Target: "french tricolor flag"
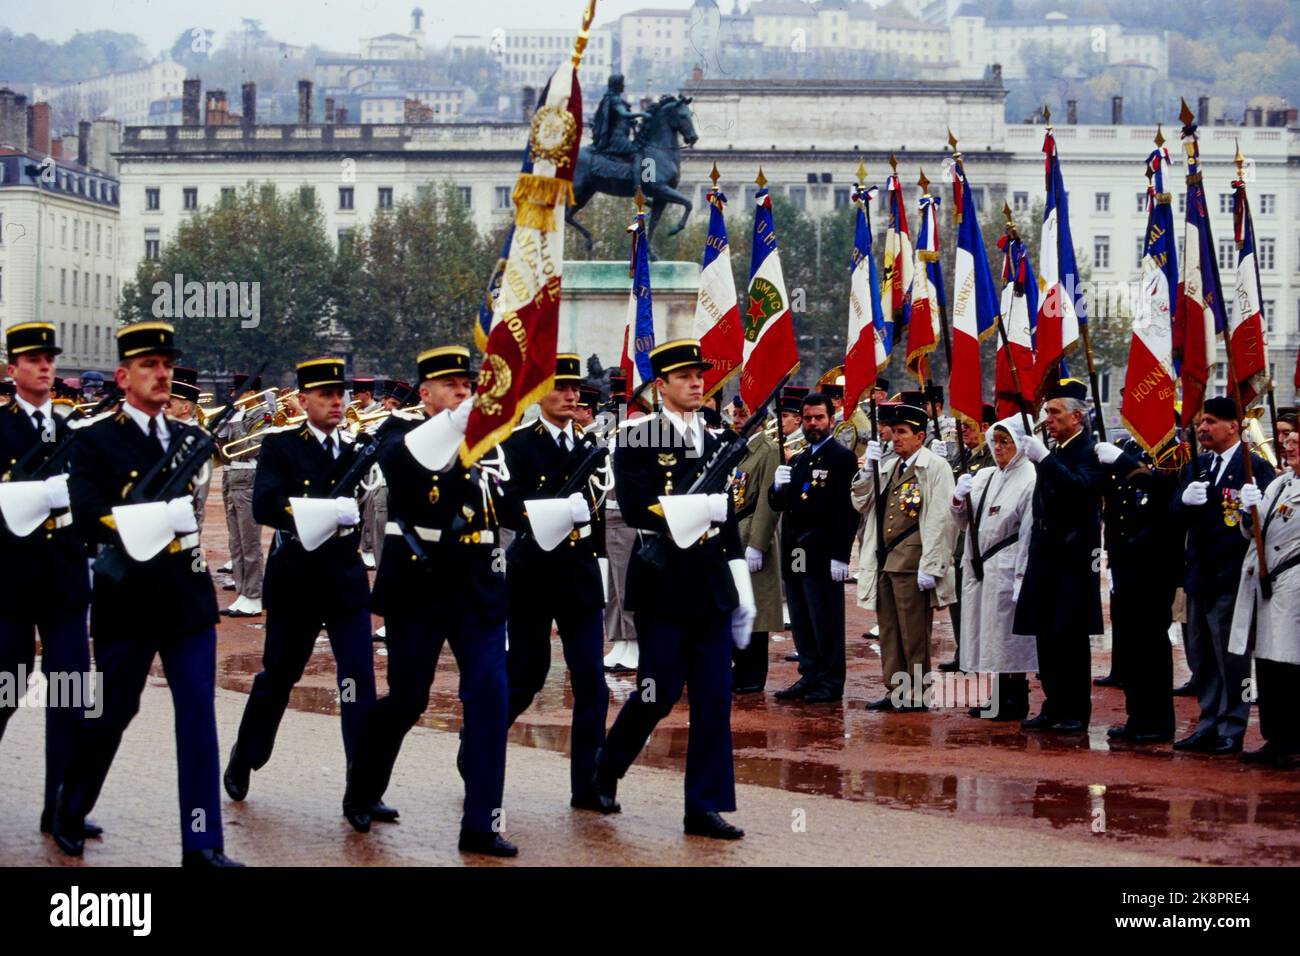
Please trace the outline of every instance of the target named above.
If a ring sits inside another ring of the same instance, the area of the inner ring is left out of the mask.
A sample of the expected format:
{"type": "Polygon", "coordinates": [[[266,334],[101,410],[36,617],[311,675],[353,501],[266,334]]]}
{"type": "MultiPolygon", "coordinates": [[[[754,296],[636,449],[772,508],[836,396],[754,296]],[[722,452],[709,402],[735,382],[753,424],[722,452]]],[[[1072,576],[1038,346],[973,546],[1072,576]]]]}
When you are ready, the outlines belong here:
{"type": "Polygon", "coordinates": [[[765,400],[782,380],[798,367],[798,354],[788,296],[782,270],[770,196],[760,169],[756,202],[747,308],[743,318],[744,343],[741,400],[752,410],[765,400]]]}
{"type": "Polygon", "coordinates": [[[1242,408],[1246,407],[1267,389],[1268,377],[1260,281],[1253,222],[1244,181],[1237,179],[1234,183],[1234,235],[1239,251],[1236,276],[1236,309],[1229,319],[1229,335],[1231,346],[1232,369],[1239,384],[1242,408]]]}
{"type": "Polygon", "coordinates": [[[915,267],[912,274],[911,294],[905,308],[908,329],[906,367],[923,386],[930,378],[927,357],[937,347],[940,331],[940,310],[944,303],[943,279],[939,257],[939,241],[937,216],[940,198],[923,191],[919,201],[920,222],[915,252],[915,267]]]}
{"type": "Polygon", "coordinates": [[[1001,302],[1001,319],[1006,335],[1006,344],[998,350],[996,362],[996,385],[997,413],[999,420],[1031,411],[1033,407],[1034,331],[1038,310],[1038,286],[1025,243],[1010,224],[998,243],[1004,254],[1002,275],[1004,283],[1001,302]]]}
{"type": "Polygon", "coordinates": [[[629,394],[634,393],[637,388],[654,377],[649,356],[655,345],[655,331],[650,280],[649,247],[646,232],[646,214],[640,210],[628,230],[632,238],[629,271],[633,281],[628,302],[624,338],[620,367],[629,384],[629,394]]]}
{"type": "Polygon", "coordinates": [[[1080,338],[1080,326],[1087,320],[1082,308],[1077,265],[1069,226],[1068,205],[1055,139],[1049,126],[1042,149],[1046,156],[1046,202],[1041,234],[1039,285],[1043,293],[1038,313],[1034,380],[1035,394],[1039,395],[1063,376],[1061,365],[1065,356],[1077,346],[1080,338]]]}
{"type": "Polygon", "coordinates": [[[885,346],[885,323],[881,302],[880,284],[872,251],[872,237],[868,205],[877,192],[874,187],[867,189],[860,183],[855,186],[852,197],[857,209],[854,244],[850,266],[851,276],[848,325],[848,348],[844,365],[845,387],[843,406],[846,410],[846,420],[850,419],[863,395],[870,392],[880,371],[888,365],[889,353],[885,346]]]}
{"type": "Polygon", "coordinates": [[[717,391],[741,368],[745,342],[739,315],[738,303],[724,214],[726,196],[715,186],[707,195],[710,211],[709,227],[704,249],[701,275],[693,324],[693,336],[701,341],[702,356],[714,366],[704,374],[705,396],[717,391]]]}
{"type": "Polygon", "coordinates": [[[958,229],[954,271],[954,291],[952,309],[952,365],[949,383],[951,409],[955,417],[969,422],[978,429],[983,417],[982,376],[980,361],[980,343],[995,331],[998,312],[998,300],[975,211],[972,193],[959,156],[951,168],[958,229]]]}
{"type": "Polygon", "coordinates": [[[901,184],[896,174],[888,176],[885,186],[890,218],[886,232],[883,257],[882,292],[890,334],[886,343],[891,351],[903,324],[908,320],[905,307],[913,283],[914,253],[910,238],[901,184]]]}

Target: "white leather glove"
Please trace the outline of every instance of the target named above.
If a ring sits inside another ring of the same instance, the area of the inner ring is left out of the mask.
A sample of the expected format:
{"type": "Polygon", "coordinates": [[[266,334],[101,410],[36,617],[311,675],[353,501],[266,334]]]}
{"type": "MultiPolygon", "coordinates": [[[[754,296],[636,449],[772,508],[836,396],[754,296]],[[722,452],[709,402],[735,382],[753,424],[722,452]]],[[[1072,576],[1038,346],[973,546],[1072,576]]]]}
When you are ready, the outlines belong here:
{"type": "Polygon", "coordinates": [[[936,455],[942,458],[946,458],[948,453],[946,443],[941,440],[936,440],[930,445],[930,450],[936,455]]]}
{"type": "Polygon", "coordinates": [[[728,519],[729,497],[726,493],[714,493],[707,496],[710,512],[710,522],[719,524],[723,523],[728,519]]]}
{"type": "Polygon", "coordinates": [[[194,510],[191,496],[183,496],[172,499],[167,502],[168,517],[171,523],[173,532],[178,535],[192,534],[198,530],[197,520],[194,510]]]}
{"type": "Polygon", "coordinates": [[[466,430],[469,416],[474,403],[473,396],[467,398],[454,410],[450,414],[450,424],[459,432],[463,434],[466,430]]]}
{"type": "Polygon", "coordinates": [[[43,480],[48,503],[51,510],[70,507],[70,501],[68,487],[68,476],[64,474],[58,474],[43,480]]]}
{"type": "Polygon", "coordinates": [[[749,646],[752,633],[752,627],[757,615],[757,610],[747,566],[745,560],[733,559],[727,562],[738,594],[738,606],[732,613],[730,624],[733,642],[737,648],[743,650],[749,646]]]}
{"type": "Polygon", "coordinates": [[[917,579],[918,587],[923,591],[929,591],[934,589],[937,583],[935,578],[927,573],[922,571],[917,571],[917,579]]]}
{"type": "Polygon", "coordinates": [[[778,491],[790,482],[792,474],[792,468],[788,465],[782,464],[777,467],[774,480],[774,488],[778,491]]]}
{"type": "Polygon", "coordinates": [[[830,562],[830,575],[833,582],[840,583],[846,581],[849,576],[849,568],[847,563],[833,558],[830,562]]]}
{"type": "Polygon", "coordinates": [[[351,527],[359,524],[360,518],[356,499],[348,497],[339,497],[335,499],[338,525],[342,527],[351,527]]]}
{"type": "Polygon", "coordinates": [[[1185,505],[1194,506],[1206,505],[1208,498],[1208,491],[1209,483],[1206,481],[1194,481],[1189,483],[1182,493],[1182,501],[1185,505]]]}
{"type": "Polygon", "coordinates": [[[751,573],[756,573],[762,570],[764,557],[763,552],[756,548],[752,547],[746,547],[745,556],[748,569],[751,573]]]}
{"type": "Polygon", "coordinates": [[[954,499],[963,499],[969,497],[973,483],[973,476],[968,473],[961,474],[956,482],[954,492],[954,499]]]}
{"type": "Polygon", "coordinates": [[[1035,463],[1039,462],[1048,456],[1049,452],[1044,442],[1036,436],[1030,436],[1024,439],[1024,454],[1027,459],[1035,463]]]}
{"type": "Polygon", "coordinates": [[[879,462],[882,460],[884,451],[882,443],[877,440],[870,440],[867,444],[864,458],[870,462],[879,462]]]}
{"type": "Polygon", "coordinates": [[[590,522],[591,515],[588,503],[584,495],[580,492],[575,492],[567,498],[569,504],[571,517],[575,524],[580,524],[590,522]]]}
{"type": "Polygon", "coordinates": [[[1113,464],[1122,453],[1121,449],[1115,444],[1108,442],[1098,442],[1095,446],[1095,452],[1097,457],[1102,464],[1107,465],[1113,464]]]}
{"type": "Polygon", "coordinates": [[[1240,501],[1244,510],[1248,510],[1259,505],[1263,499],[1263,494],[1253,480],[1240,488],[1240,501]]]}

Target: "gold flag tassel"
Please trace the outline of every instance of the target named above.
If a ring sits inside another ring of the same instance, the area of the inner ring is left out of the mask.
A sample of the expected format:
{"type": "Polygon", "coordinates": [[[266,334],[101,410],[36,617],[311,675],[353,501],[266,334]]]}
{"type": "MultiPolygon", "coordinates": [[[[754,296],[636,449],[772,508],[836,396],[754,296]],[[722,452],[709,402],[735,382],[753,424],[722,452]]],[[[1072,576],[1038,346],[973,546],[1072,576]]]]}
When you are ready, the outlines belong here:
{"type": "Polygon", "coordinates": [[[516,207],[515,222],[517,226],[547,231],[555,229],[555,208],[561,200],[570,204],[575,202],[571,180],[522,172],[511,195],[516,207]]]}

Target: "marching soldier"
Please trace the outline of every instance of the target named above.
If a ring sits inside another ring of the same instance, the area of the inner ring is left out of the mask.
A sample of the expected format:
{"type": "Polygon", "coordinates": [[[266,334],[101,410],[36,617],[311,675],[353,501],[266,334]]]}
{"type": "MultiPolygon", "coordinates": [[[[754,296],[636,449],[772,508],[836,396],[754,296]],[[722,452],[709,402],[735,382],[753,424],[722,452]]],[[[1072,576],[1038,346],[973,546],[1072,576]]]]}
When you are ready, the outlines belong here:
{"type": "MultiPolygon", "coordinates": [[[[363,563],[368,570],[376,569],[378,556],[376,552],[383,529],[375,530],[374,498],[373,491],[366,491],[362,497],[361,547],[363,563]]],[[[375,377],[356,377],[351,380],[351,400],[348,405],[358,417],[370,414],[381,409],[383,405],[376,399],[376,381],[375,377]]]]}
{"type": "MultiPolygon", "coordinates": [[[[236,599],[220,614],[231,617],[259,616],[263,613],[262,600],[264,569],[260,527],[253,514],[253,496],[259,452],[255,450],[230,461],[223,458],[222,479],[222,496],[227,529],[230,555],[230,571],[236,599]]],[[[263,418],[254,407],[239,410],[222,430],[217,440],[229,442],[245,437],[263,425],[263,418]]],[[[250,382],[247,373],[235,373],[231,396],[232,402],[253,395],[260,384],[260,378],[250,382]]]]}
{"type": "MultiPolygon", "coordinates": [[[[781,452],[775,441],[761,429],[749,437],[747,454],[738,466],[730,487],[741,542],[750,574],[757,612],[748,648],[733,648],[733,680],[735,694],[761,693],[767,684],[769,632],[783,630],[782,596],[777,535],[778,518],[770,503],[766,492],[772,485],[781,462],[781,452]]],[[[733,416],[734,427],[738,429],[748,415],[741,419],[743,404],[732,404],[737,413],[733,416]]]]}
{"type": "Polygon", "coordinates": [[[593,782],[596,755],[604,740],[609,693],[602,668],[603,612],[605,601],[603,512],[587,481],[562,499],[555,497],[594,446],[573,423],[581,378],[581,362],[578,354],[558,354],[553,389],[540,400],[540,417],[533,423],[520,426],[502,445],[509,477],[503,487],[502,523],[518,533],[506,554],[509,601],[507,668],[510,692],[509,720],[513,723],[543,687],[551,665],[551,623],[558,628],[573,694],[571,742],[571,807],[605,813],[618,812],[618,804],[595,793],[593,782]]]}
{"type": "Polygon", "coordinates": [[[579,396],[573,421],[575,425],[587,430],[593,426],[600,401],[600,388],[582,382],[579,386],[579,396]]]}
{"type": "Polygon", "coordinates": [[[628,571],[626,605],[634,613],[640,652],[637,689],[629,696],[609,732],[597,764],[595,784],[600,795],[613,802],[618,783],[642,749],[657,723],[668,714],[689,684],[690,723],[685,786],[685,832],[720,839],[739,839],[744,833],[719,815],[736,809],[730,719],[732,688],[731,642],[745,647],[756,615],[737,527],[728,495],[674,495],[699,464],[717,448],[720,440],[703,429],[698,411],[703,402],[703,371],[712,367],[702,359],[698,340],[682,339],[662,344],[650,352],[655,384],[663,399],[663,411],[621,430],[614,460],[615,480],[624,519],[641,534],[642,547],[633,554],[628,571]],[[672,536],[653,564],[643,549],[662,534],[672,536]]]}
{"type": "MultiPolygon", "coordinates": [[[[198,374],[196,369],[176,365],[173,369],[172,391],[167,411],[169,417],[186,424],[203,427],[199,421],[196,412],[200,392],[197,384],[198,374]]],[[[209,464],[195,481],[194,506],[200,534],[203,529],[207,499],[210,488],[212,469],[209,464]]]]}
{"type": "MultiPolygon", "coordinates": [[[[21,694],[34,667],[36,631],[41,638],[41,668],[51,688],[87,678],[90,671],[86,617],[89,595],[85,550],[72,527],[67,475],[63,469],[40,480],[30,478],[57,444],[68,439],[68,422],[53,413],[52,390],[58,348],[53,323],[30,322],[11,326],[5,333],[9,375],[14,379],[14,399],[0,415],[0,467],[6,472],[0,502],[4,520],[0,527],[0,673],[14,676],[17,693],[21,694]],[[23,474],[14,472],[21,461],[23,474]]],[[[45,715],[45,796],[40,818],[40,831],[50,833],[56,796],[83,713],[83,706],[51,700],[45,715]]],[[[17,704],[0,703],[0,739],[17,704]]],[[[82,826],[87,836],[99,836],[102,829],[87,820],[82,826]]]]}
{"type": "Polygon", "coordinates": [[[377,804],[386,789],[404,737],[426,708],[442,644],[449,643],[458,665],[464,714],[458,768],[466,785],[459,841],[460,850],[504,857],[518,854],[515,845],[504,838],[503,792],[509,711],[505,628],[508,603],[504,562],[499,557],[497,520],[502,459],[499,452],[467,469],[457,455],[472,404],[468,348],[446,345],[421,353],[417,360],[424,420],[398,440],[386,441],[379,454],[389,490],[388,538],[375,582],[373,609],[384,616],[387,628],[389,693],[377,703],[367,722],[344,802],[353,808],[350,820],[359,831],[369,829],[363,808],[377,804]]]}
{"type": "Polygon", "coordinates": [[[810,392],[807,387],[787,385],[783,387],[779,402],[779,441],[782,451],[782,464],[788,463],[793,456],[794,449],[798,446],[801,436],[800,430],[802,411],[802,400],[810,392]]]}
{"type": "MultiPolygon", "coordinates": [[[[617,487],[615,482],[607,493],[605,501],[606,543],[609,565],[608,583],[609,591],[604,618],[606,623],[606,637],[612,648],[604,659],[604,670],[616,673],[635,673],[639,660],[638,645],[632,615],[625,602],[627,571],[638,540],[636,529],[624,522],[617,496],[617,487]]],[[[627,379],[623,373],[614,370],[610,377],[612,413],[617,413],[621,407],[626,409],[626,417],[607,439],[611,454],[609,475],[613,475],[612,460],[617,453],[618,432],[634,425],[636,419],[651,411],[646,389],[639,390],[637,397],[629,400],[627,379]]]]}
{"type": "MultiPolygon", "coordinates": [[[[298,387],[306,409],[307,421],[268,434],[263,440],[253,499],[255,519],[276,530],[266,574],[267,619],[262,669],[255,677],[222,782],[231,800],[242,801],[247,796],[252,771],[262,768],[271,757],[277,730],[293,688],[301,677],[322,627],[327,631],[335,659],[344,749],[349,766],[356,758],[357,743],[365,717],[375,702],[368,581],[358,550],[359,507],[351,491],[336,496],[334,483],[362,452],[339,425],[344,415],[343,361],[335,358],[317,358],[297,364],[298,387]]],[[[364,808],[372,820],[396,821],[397,810],[378,804],[364,808]]]]}
{"type": "MultiPolygon", "coordinates": [[[[960,426],[961,440],[968,450],[964,467],[959,456],[953,466],[955,482],[960,482],[962,475],[969,474],[973,479],[979,471],[995,464],[992,452],[984,436],[996,420],[996,408],[990,404],[983,404],[981,422],[978,428],[967,421],[962,421],[960,426]]],[[[949,609],[955,645],[953,660],[939,664],[939,671],[954,672],[960,670],[960,658],[963,579],[966,527],[959,523],[954,560],[956,572],[956,601],[949,609]]]]}
{"type": "Polygon", "coordinates": [[[135,714],[155,656],[160,656],[174,705],[183,866],[240,866],[224,855],[219,782],[220,771],[215,706],[217,604],[213,585],[199,548],[199,536],[190,493],[162,502],[123,506],[123,492],[194,432],[194,427],[167,420],[164,411],[170,397],[173,361],[180,355],[170,323],[150,321],[126,325],[117,332],[119,362],[114,379],[125,395],[120,412],[86,427],[72,448],[69,487],[74,526],[83,539],[122,552],[120,576],[98,566],[93,576],[91,623],[100,682],[97,695],[103,709],[99,718],[82,722],[69,761],[53,818],[53,839],[67,855],[81,856],[85,835],[84,819],[96,802],[122,736],[135,714]],[[151,540],[145,548],[138,534],[146,525],[151,540]],[[144,612],[154,626],[140,626],[144,612]]]}
{"type": "Polygon", "coordinates": [[[845,656],[844,583],[849,578],[849,561],[859,522],[850,499],[850,486],[858,466],[855,454],[832,439],[832,401],[821,392],[811,392],[802,399],[801,429],[808,446],[788,463],[777,467],[767,496],[772,509],[781,513],[781,570],[799,661],[800,679],[775,695],[778,700],[803,700],[808,703],[834,703],[842,699],[846,671],[845,656]]]}

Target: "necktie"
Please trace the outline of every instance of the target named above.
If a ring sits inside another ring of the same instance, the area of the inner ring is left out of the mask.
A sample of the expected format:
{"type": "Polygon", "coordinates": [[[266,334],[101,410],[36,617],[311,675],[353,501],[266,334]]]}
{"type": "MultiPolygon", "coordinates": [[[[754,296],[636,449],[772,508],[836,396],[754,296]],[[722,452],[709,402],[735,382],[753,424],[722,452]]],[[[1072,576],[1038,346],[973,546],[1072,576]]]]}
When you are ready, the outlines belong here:
{"type": "Polygon", "coordinates": [[[558,433],[557,439],[557,443],[561,451],[567,453],[569,449],[568,442],[568,437],[566,432],[562,431],[558,433]]]}
{"type": "Polygon", "coordinates": [[[156,447],[159,453],[165,453],[165,447],[162,441],[158,426],[157,418],[150,418],[149,423],[149,437],[151,441],[156,447]]]}
{"type": "Polygon", "coordinates": [[[1219,467],[1222,458],[1217,454],[1213,454],[1210,467],[1211,485],[1217,484],[1219,467]]]}
{"type": "Polygon", "coordinates": [[[333,459],[337,457],[333,434],[326,437],[324,444],[324,447],[328,455],[333,459]]]}

